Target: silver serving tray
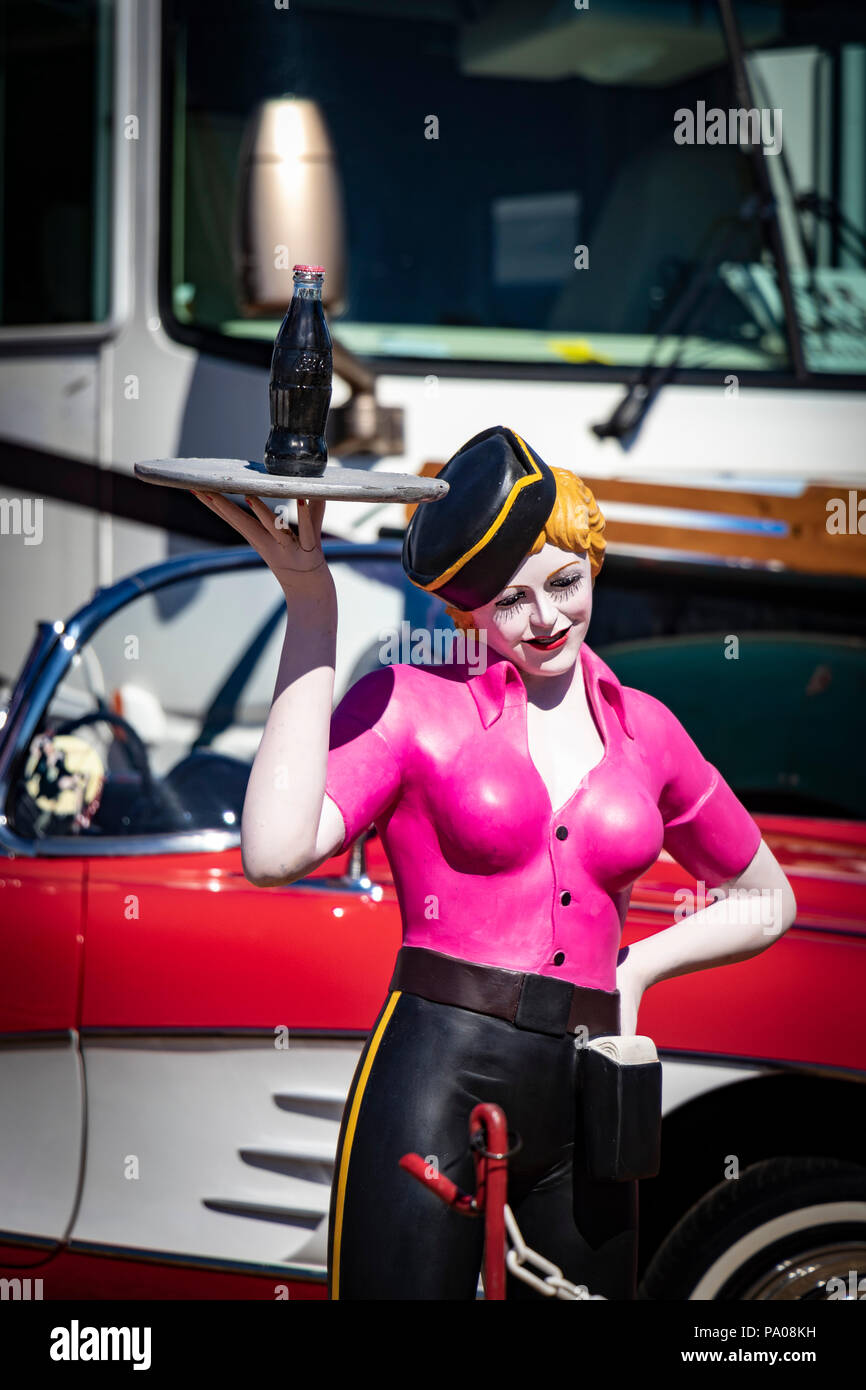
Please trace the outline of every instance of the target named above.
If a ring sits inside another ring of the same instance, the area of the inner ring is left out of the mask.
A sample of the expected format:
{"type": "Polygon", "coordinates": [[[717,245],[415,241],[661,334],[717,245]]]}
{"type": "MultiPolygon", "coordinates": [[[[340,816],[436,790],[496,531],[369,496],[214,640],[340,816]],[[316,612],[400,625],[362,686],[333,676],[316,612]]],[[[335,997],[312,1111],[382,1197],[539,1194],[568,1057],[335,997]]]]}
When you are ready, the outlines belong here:
{"type": "Polygon", "coordinates": [[[351,501],[390,501],[414,503],[443,497],[448,492],[449,484],[436,478],[327,464],[323,473],[313,477],[292,476],[269,473],[263,463],[241,459],[175,458],[143,461],[134,463],[134,474],[143,481],[186,489],[233,494],[245,494],[284,498],[320,498],[351,501]]]}

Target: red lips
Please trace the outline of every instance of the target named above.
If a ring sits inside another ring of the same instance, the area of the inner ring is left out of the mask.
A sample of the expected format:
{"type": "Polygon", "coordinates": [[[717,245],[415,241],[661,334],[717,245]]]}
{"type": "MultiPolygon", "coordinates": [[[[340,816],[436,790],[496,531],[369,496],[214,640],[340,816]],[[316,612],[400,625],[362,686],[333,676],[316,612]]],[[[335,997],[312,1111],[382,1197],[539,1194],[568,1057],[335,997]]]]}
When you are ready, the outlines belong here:
{"type": "Polygon", "coordinates": [[[526,639],[528,645],[531,645],[541,651],[547,651],[559,649],[564,644],[571,629],[571,625],[562,631],[560,635],[555,635],[554,640],[546,639],[526,639]]]}

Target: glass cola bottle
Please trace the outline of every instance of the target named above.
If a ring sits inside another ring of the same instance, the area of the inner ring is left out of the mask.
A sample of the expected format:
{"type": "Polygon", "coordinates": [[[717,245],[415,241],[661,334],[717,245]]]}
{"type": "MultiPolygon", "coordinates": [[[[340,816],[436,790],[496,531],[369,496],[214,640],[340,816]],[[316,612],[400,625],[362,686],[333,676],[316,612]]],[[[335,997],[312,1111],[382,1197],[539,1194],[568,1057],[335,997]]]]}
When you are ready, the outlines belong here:
{"type": "Polygon", "coordinates": [[[276,338],[271,365],[269,397],[271,427],[266,446],[264,462],[268,472],[284,475],[320,476],[328,463],[325,430],[332,389],[332,344],[322,305],[323,266],[295,265],[293,269],[293,296],[276,338]]]}

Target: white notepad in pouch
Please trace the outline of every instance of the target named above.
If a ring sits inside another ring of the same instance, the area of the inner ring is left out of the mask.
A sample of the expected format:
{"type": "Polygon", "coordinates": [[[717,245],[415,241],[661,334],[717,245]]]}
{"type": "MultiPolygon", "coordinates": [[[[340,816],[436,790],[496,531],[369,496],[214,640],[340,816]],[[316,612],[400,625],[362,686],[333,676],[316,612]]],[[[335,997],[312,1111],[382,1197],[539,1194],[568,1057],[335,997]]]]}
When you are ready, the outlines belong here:
{"type": "Polygon", "coordinates": [[[620,1064],[644,1064],[658,1061],[657,1051],[653,1039],[644,1035],[625,1036],[615,1035],[604,1035],[590,1040],[587,1045],[620,1064]]]}

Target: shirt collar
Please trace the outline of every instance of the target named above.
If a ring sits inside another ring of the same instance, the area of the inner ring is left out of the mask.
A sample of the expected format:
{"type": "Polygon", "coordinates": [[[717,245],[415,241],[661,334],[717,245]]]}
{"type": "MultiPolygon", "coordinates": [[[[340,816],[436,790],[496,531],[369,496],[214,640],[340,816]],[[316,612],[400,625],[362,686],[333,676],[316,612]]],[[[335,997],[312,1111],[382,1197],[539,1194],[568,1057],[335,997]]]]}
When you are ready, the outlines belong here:
{"type": "MultiPolygon", "coordinates": [[[[486,670],[470,678],[468,683],[485,729],[497,720],[506,704],[523,703],[526,699],[526,689],[518,668],[509,658],[487,649],[490,657],[486,670]]],[[[580,656],[588,698],[594,713],[600,719],[604,704],[613,709],[624,732],[630,739],[634,737],[625,710],[623,687],[611,669],[583,642],[580,649],[580,656]]]]}

